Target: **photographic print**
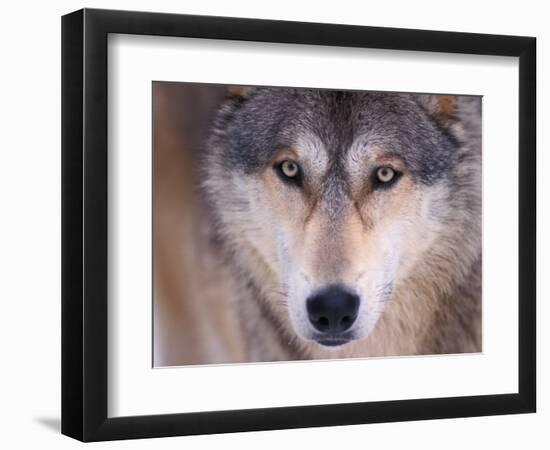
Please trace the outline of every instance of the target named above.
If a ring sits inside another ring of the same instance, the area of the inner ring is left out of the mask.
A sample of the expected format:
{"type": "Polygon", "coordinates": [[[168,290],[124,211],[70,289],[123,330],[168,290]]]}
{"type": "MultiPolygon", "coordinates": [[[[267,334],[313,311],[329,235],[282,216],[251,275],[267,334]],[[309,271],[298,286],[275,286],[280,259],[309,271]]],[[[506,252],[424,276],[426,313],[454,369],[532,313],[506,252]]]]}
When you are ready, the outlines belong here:
{"type": "Polygon", "coordinates": [[[481,352],[481,96],[471,96],[252,86],[235,86],[156,81],[152,83],[153,125],[153,366],[158,367],[212,364],[470,353],[481,352]]]}
{"type": "Polygon", "coordinates": [[[83,9],[62,17],[62,433],[82,442],[528,413],[536,410],[536,39],[532,37],[143,12],[83,9]]]}

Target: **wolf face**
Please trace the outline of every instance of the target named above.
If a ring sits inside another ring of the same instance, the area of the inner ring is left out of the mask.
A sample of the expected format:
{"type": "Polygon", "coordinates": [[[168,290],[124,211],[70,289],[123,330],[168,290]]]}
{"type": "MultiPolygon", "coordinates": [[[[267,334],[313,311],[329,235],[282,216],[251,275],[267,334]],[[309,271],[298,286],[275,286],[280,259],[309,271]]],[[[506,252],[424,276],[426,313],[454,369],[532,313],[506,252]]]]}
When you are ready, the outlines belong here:
{"type": "Polygon", "coordinates": [[[341,346],[351,341],[365,339],[370,335],[397,289],[404,289],[416,273],[429,271],[430,255],[440,254],[450,229],[455,228],[452,210],[460,143],[456,135],[440,120],[445,111],[432,97],[403,94],[349,92],[297,89],[259,88],[230,100],[223,106],[217,118],[208,151],[204,184],[216,215],[218,231],[245,279],[254,284],[261,294],[259,299],[277,319],[280,328],[292,338],[314,342],[324,347],[341,346]]]}

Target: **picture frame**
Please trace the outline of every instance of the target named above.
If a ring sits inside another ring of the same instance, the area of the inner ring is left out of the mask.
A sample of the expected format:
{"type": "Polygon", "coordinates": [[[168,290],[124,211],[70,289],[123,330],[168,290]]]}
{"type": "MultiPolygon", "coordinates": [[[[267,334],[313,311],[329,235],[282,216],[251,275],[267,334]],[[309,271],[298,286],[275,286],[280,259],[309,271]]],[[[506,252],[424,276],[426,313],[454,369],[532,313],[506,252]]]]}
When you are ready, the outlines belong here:
{"type": "Polygon", "coordinates": [[[536,412],[536,56],[536,39],[528,37],[433,31],[236,18],[180,15],[138,12],[83,9],[62,17],[62,433],[82,441],[94,441],[279,429],[449,418],[536,412]],[[107,40],[110,34],[157,36],[326,46],[493,56],[511,56],[519,58],[518,151],[519,164],[518,181],[519,212],[518,259],[518,392],[486,395],[412,399],[317,405],[115,417],[108,417],[109,382],[108,377],[108,147],[108,73],[107,40]]]}

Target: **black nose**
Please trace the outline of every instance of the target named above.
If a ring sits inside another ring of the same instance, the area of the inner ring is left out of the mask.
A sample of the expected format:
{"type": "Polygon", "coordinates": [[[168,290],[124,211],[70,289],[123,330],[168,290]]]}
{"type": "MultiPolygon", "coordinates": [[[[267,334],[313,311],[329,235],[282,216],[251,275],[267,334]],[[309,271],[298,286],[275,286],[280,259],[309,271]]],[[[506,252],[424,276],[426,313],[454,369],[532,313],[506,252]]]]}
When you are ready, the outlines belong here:
{"type": "Polygon", "coordinates": [[[325,333],[341,333],[349,329],[356,319],[359,306],[359,297],[339,285],[336,285],[325,288],[307,299],[307,310],[310,321],[316,330],[325,333]]]}

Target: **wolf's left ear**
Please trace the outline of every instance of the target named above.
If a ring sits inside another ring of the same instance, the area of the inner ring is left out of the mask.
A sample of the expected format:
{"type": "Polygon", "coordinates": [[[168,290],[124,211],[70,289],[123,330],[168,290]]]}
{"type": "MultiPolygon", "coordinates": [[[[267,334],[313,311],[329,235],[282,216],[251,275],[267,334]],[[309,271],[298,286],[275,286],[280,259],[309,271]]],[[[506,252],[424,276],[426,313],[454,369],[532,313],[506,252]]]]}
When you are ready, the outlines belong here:
{"type": "Polygon", "coordinates": [[[458,110],[458,100],[457,96],[451,95],[419,95],[418,97],[420,102],[433,118],[442,125],[451,125],[458,120],[457,114],[458,110]]]}
{"type": "Polygon", "coordinates": [[[482,100],[481,96],[465,95],[418,95],[417,97],[419,102],[437,123],[451,132],[456,137],[462,139],[466,134],[471,137],[481,138],[481,126],[482,100]]]}

